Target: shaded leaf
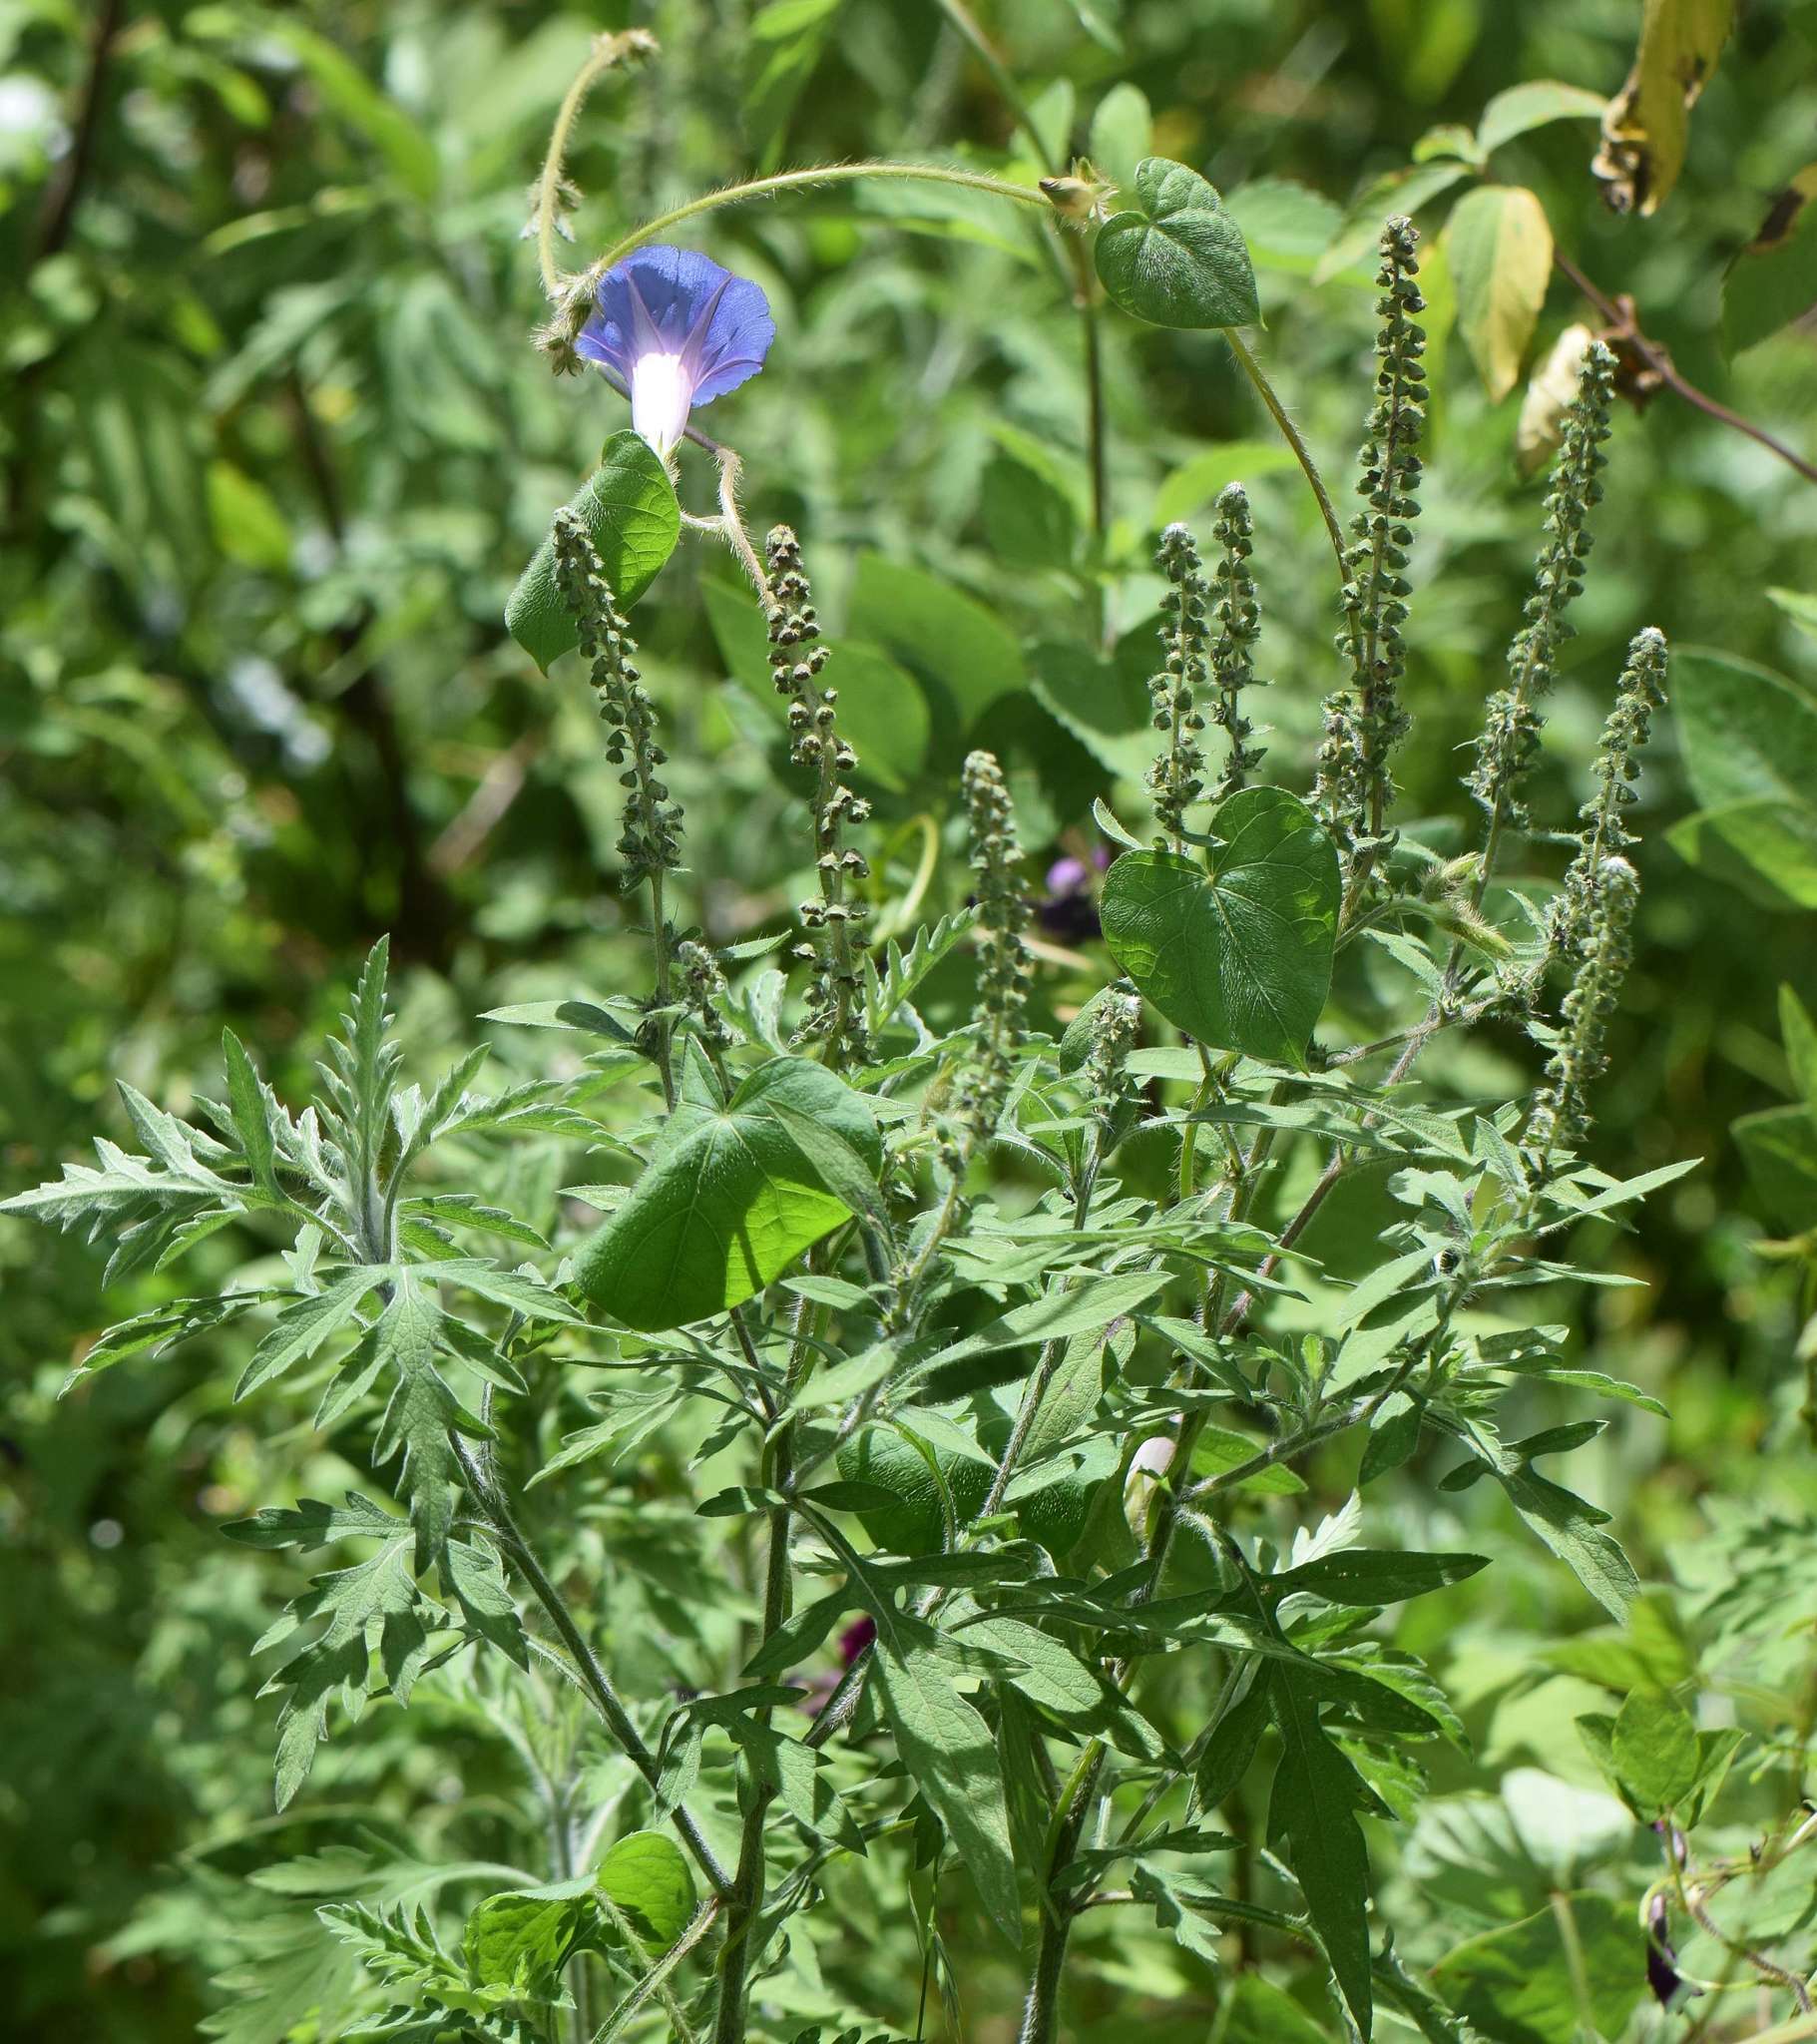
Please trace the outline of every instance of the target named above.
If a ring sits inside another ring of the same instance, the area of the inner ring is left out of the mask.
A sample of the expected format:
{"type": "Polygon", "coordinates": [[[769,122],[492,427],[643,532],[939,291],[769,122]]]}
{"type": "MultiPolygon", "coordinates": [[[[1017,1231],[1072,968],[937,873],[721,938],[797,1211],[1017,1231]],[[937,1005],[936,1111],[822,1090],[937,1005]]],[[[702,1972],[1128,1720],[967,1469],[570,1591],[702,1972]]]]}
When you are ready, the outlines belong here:
{"type": "MultiPolygon", "coordinates": [[[[583,519],[619,607],[626,610],[648,589],[673,551],[680,535],[680,512],[674,488],[660,458],[639,434],[625,429],[606,442],[601,465],[567,507],[583,519]]],[[[519,580],[507,604],[505,622],[512,635],[543,671],[578,644],[578,630],[557,587],[553,537],[546,538],[519,580]]]]}
{"type": "Polygon", "coordinates": [[[1205,328],[1253,324],[1260,318],[1252,266],[1243,234],[1212,186],[1184,165],[1149,157],[1137,166],[1132,186],[1136,207],[1118,212],[1100,229],[1095,252],[1098,273],[1113,301],[1123,310],[1151,323],[1170,327],[1205,328]]]}

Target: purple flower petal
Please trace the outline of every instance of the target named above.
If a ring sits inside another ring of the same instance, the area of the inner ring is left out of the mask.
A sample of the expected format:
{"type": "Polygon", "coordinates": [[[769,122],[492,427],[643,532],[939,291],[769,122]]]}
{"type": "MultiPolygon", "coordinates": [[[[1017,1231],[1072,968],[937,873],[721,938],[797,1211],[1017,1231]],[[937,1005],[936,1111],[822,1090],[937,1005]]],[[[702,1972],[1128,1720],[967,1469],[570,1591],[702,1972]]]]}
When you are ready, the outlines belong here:
{"type": "Polygon", "coordinates": [[[578,338],[578,352],[630,381],[638,358],[658,352],[681,357],[686,367],[693,405],[706,403],[738,386],[761,368],[775,331],[764,292],[755,282],[734,275],[707,256],[667,245],[637,251],[603,277],[597,290],[598,308],[578,338]]]}

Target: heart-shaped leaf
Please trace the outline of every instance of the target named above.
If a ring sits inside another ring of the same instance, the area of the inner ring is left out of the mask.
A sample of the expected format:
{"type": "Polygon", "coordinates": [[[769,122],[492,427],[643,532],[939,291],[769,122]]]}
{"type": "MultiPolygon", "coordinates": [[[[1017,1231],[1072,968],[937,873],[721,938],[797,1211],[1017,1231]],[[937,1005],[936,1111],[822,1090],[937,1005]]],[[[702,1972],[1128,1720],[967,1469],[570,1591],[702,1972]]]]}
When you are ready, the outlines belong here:
{"type": "Polygon", "coordinates": [[[617,1211],[579,1255],[576,1274],[587,1294],[613,1316],[645,1332],[666,1329],[724,1310],[770,1283],[801,1252],[847,1219],[851,1210],[803,1147],[802,1134],[810,1129],[816,1158],[831,1144],[839,1147],[842,1183],[875,1179],[882,1163],[880,1137],[866,1101],[826,1068],[809,1060],[779,1057],[753,1070],[722,1108],[685,1095],[666,1125],[648,1167],[617,1211]]]}
{"type": "Polygon", "coordinates": [[[685,1928],[694,1910],[695,1890],[691,1871],[678,1846],[666,1835],[652,1831],[639,1831],[619,1839],[604,1856],[594,1877],[598,1885],[632,1924],[639,1937],[653,1953],[666,1951],[685,1928]]]}
{"type": "MultiPolygon", "coordinates": [[[[627,609],[647,590],[676,547],[680,531],[680,509],[672,483],[659,457],[639,434],[626,429],[606,442],[601,466],[567,507],[583,516],[619,606],[627,609]]],[[[578,631],[557,586],[553,539],[546,537],[510,596],[506,610],[507,629],[543,671],[578,643],[578,631]]]]}
{"type": "Polygon", "coordinates": [[[1121,965],[1159,1013],[1201,1043],[1300,1066],[1329,989],[1341,886],[1336,848],[1308,806],[1283,790],[1258,786],[1232,794],[1214,813],[1215,846],[1206,869],[1190,858],[1162,849],[1125,853],[1107,874],[1101,909],[1106,940],[1121,965]]]}
{"type": "Polygon", "coordinates": [[[584,1878],[550,1886],[494,1893],[477,1905],[467,1921],[462,1950],[476,1980],[483,1985],[520,1983],[531,1992],[547,1987],[561,1970],[591,1912],[591,1882],[584,1878]]]}
{"type": "Polygon", "coordinates": [[[1137,166],[1133,186],[1137,208],[1119,211],[1102,228],[1095,248],[1098,273],[1110,297],[1122,309],[1152,324],[1189,329],[1236,326],[1260,321],[1252,263],[1244,236],[1211,184],[1183,165],[1150,157],[1137,166]]]}

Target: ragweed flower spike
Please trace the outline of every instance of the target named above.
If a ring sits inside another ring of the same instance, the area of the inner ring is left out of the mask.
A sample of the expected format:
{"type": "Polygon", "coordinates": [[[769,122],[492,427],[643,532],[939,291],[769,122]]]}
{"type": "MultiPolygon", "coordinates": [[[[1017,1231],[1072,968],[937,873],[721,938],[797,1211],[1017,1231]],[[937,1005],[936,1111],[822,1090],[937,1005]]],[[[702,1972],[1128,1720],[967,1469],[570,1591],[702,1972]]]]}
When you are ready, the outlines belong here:
{"type": "Polygon", "coordinates": [[[1549,955],[1570,963],[1574,977],[1556,1030],[1534,1031],[1550,1043],[1553,1054],[1528,1124],[1526,1143],[1543,1160],[1558,1146],[1581,1146],[1590,1126],[1589,1093],[1607,1065],[1605,1038],[1632,956],[1630,929],[1639,892],[1638,874],[1626,854],[1636,841],[1621,812],[1634,801],[1639,753],[1648,738],[1652,716],[1663,705],[1667,646],[1659,631],[1648,627],[1633,639],[1593,766],[1596,791],[1582,807],[1579,849],[1549,915],[1549,955]]]}
{"type": "Polygon", "coordinates": [[[684,434],[691,410],[729,392],[760,371],[775,331],[764,292],[754,281],[736,276],[705,256],[666,245],[643,248],[609,270],[597,287],[595,308],[574,343],[580,356],[598,365],[631,400],[633,428],[667,461],[684,434]]]}
{"type": "Polygon", "coordinates": [[[1158,823],[1175,850],[1180,850],[1184,814],[1203,794],[1204,756],[1198,741],[1206,720],[1196,704],[1207,678],[1207,589],[1196,547],[1187,526],[1175,522],[1162,531],[1155,562],[1170,584],[1161,601],[1163,667],[1148,680],[1153,728],[1164,736],[1164,744],[1146,775],[1158,823]]]}
{"type": "Polygon", "coordinates": [[[965,760],[962,777],[981,934],[974,1022],[980,1044],[959,1099],[958,1130],[949,1144],[947,1163],[956,1173],[973,1148],[991,1136],[1011,1089],[1018,1053],[1026,1035],[1026,1011],[1033,961],[1022,935],[1032,915],[1018,873],[1021,850],[1011,798],[997,758],[986,751],[974,751],[965,760]]]}

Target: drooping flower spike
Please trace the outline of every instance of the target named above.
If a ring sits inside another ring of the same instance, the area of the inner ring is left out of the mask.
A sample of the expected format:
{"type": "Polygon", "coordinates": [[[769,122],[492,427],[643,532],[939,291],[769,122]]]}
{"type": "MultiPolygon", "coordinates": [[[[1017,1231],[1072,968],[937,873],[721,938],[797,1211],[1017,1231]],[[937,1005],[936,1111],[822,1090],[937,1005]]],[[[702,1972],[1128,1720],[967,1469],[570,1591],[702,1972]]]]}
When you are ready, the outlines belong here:
{"type": "Polygon", "coordinates": [[[633,426],[666,460],[684,434],[690,410],[732,390],[760,370],[775,331],[764,292],[754,281],[736,276],[706,256],[666,245],[639,249],[605,275],[597,289],[597,307],[575,344],[581,356],[598,364],[631,400],[633,426]]]}

